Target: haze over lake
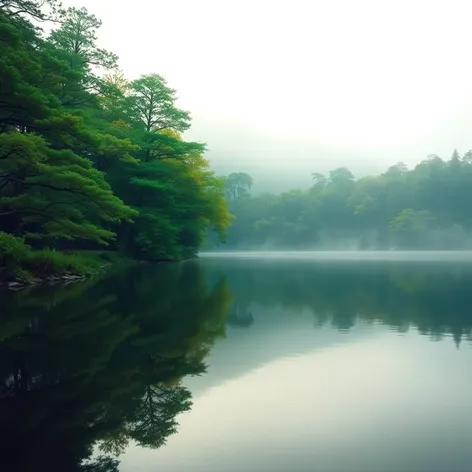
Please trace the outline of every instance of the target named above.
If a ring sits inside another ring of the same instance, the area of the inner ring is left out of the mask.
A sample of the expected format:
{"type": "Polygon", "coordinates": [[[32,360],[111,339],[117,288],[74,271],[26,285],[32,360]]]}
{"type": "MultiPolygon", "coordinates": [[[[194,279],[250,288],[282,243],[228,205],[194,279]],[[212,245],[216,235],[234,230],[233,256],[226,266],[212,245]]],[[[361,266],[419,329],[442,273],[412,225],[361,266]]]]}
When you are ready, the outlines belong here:
{"type": "Polygon", "coordinates": [[[423,261],[427,262],[442,261],[472,261],[472,251],[414,251],[396,250],[384,251],[352,250],[346,250],[344,251],[235,251],[201,252],[199,257],[206,258],[229,258],[244,259],[248,258],[257,259],[293,259],[309,261],[347,261],[351,260],[366,261],[423,261]]]}

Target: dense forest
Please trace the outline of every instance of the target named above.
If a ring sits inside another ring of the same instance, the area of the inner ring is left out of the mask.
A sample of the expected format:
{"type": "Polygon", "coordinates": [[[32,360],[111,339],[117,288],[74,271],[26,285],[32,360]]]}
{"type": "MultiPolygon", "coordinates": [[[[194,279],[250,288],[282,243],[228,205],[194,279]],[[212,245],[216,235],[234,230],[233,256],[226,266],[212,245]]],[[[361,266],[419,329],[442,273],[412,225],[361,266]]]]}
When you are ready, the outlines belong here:
{"type": "Polygon", "coordinates": [[[448,161],[433,154],[411,170],[400,162],[379,176],[355,178],[348,168],[333,169],[328,175],[313,172],[313,186],[307,190],[295,190],[278,194],[251,195],[252,177],[242,172],[219,177],[210,168],[203,143],[185,141],[183,134],[191,125],[190,113],[177,107],[177,95],[162,76],[153,73],[129,80],[119,69],[117,56],[96,44],[101,21],[82,7],[62,10],[56,0],[0,0],[0,253],[0,281],[12,278],[23,281],[53,274],[87,273],[103,262],[103,252],[146,261],[180,260],[196,256],[200,247],[234,249],[455,249],[472,248],[470,233],[472,218],[468,203],[472,193],[472,151],[460,156],[456,150],[448,161]]]}
{"type": "Polygon", "coordinates": [[[230,229],[224,249],[455,249],[472,248],[470,233],[472,225],[472,214],[469,203],[472,197],[472,151],[467,152],[463,157],[455,150],[450,159],[445,160],[436,155],[432,155],[412,169],[408,169],[404,164],[398,163],[379,176],[368,176],[356,179],[348,168],[333,169],[328,175],[313,173],[313,186],[306,191],[296,190],[279,194],[267,194],[251,196],[252,178],[246,173],[233,173],[226,179],[226,191],[235,220],[230,229]]]}
{"type": "Polygon", "coordinates": [[[129,81],[119,70],[117,55],[97,46],[97,31],[101,25],[100,20],[83,8],[62,10],[55,0],[0,0],[0,279],[11,274],[18,279],[27,279],[33,274],[71,270],[83,271],[85,259],[70,252],[108,248],[136,259],[155,260],[181,260],[195,255],[209,226],[222,238],[231,219],[224,194],[224,181],[212,172],[204,156],[205,144],[183,140],[182,134],[191,124],[190,113],[176,107],[176,93],[159,74],[148,74],[129,81]]]}

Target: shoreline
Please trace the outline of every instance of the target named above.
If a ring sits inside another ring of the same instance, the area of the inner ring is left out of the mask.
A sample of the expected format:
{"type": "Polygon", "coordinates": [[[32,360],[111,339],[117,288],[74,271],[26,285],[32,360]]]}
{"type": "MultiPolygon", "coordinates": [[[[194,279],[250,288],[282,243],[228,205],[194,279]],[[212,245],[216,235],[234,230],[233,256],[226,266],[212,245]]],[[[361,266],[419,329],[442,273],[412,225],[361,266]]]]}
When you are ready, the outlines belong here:
{"type": "Polygon", "coordinates": [[[108,262],[96,268],[95,270],[88,273],[80,274],[68,271],[63,274],[57,275],[52,274],[44,276],[33,275],[29,281],[23,281],[15,279],[0,281],[0,290],[18,291],[29,288],[44,286],[67,286],[73,283],[84,282],[95,276],[100,275],[111,269],[112,267],[143,264],[164,264],[185,262],[190,260],[197,259],[199,255],[189,258],[185,258],[180,260],[174,259],[164,259],[153,261],[129,259],[125,257],[121,257],[114,253],[117,257],[116,262],[108,262]]]}
{"type": "Polygon", "coordinates": [[[48,286],[61,285],[66,286],[72,283],[83,282],[106,271],[101,269],[106,269],[114,265],[110,263],[101,267],[99,271],[87,274],[75,274],[70,272],[60,275],[49,275],[44,277],[34,276],[28,281],[13,280],[5,281],[0,281],[0,290],[5,290],[18,291],[23,289],[44,286],[48,286]]]}

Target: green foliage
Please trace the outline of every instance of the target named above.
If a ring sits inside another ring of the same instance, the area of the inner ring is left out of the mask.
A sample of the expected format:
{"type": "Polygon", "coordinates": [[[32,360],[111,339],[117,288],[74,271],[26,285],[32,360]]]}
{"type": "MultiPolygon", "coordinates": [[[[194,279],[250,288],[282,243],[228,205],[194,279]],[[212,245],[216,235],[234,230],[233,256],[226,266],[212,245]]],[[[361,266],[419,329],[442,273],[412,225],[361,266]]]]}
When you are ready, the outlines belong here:
{"type": "Polygon", "coordinates": [[[101,27],[102,23],[95,15],[91,14],[84,8],[79,9],[72,7],[65,11],[61,27],[51,33],[49,40],[59,49],[69,52],[80,58],[84,67],[88,69],[92,67],[100,67],[106,70],[116,68],[118,57],[114,54],[103,49],[98,48],[96,44],[97,38],[97,30],[101,27]]]}
{"type": "Polygon", "coordinates": [[[12,267],[16,265],[21,261],[25,259],[28,254],[30,249],[25,243],[23,238],[16,237],[10,234],[4,232],[0,232],[0,267],[4,267],[8,268],[12,267]]]}
{"type": "Polygon", "coordinates": [[[11,275],[14,280],[19,282],[22,283],[27,283],[31,282],[32,278],[32,274],[28,271],[18,266],[15,266],[12,271],[11,275]]]}
{"type": "Polygon", "coordinates": [[[240,172],[238,173],[232,173],[228,175],[225,179],[225,191],[228,199],[233,200],[249,195],[249,192],[253,184],[252,178],[249,174],[240,172]]]}
{"type": "Polygon", "coordinates": [[[37,251],[31,251],[23,261],[24,266],[33,273],[41,276],[54,275],[61,275],[67,273],[72,273],[80,275],[85,275],[94,272],[98,265],[93,259],[83,256],[72,254],[67,254],[49,249],[37,251]]]}
{"type": "Polygon", "coordinates": [[[0,7],[6,16],[12,18],[21,15],[25,15],[38,21],[52,20],[57,18],[57,15],[61,12],[60,8],[61,4],[58,0],[43,0],[41,3],[34,0],[0,0],[0,7]],[[49,11],[45,12],[42,8],[47,6],[49,11]]]}
{"type": "Polygon", "coordinates": [[[168,87],[165,79],[161,76],[157,74],[149,74],[141,77],[130,84],[130,93],[128,97],[128,102],[134,121],[141,122],[147,132],[169,130],[184,131],[190,127],[190,116],[188,112],[179,109],[175,107],[176,91],[168,87]]]}
{"type": "Polygon", "coordinates": [[[5,191],[0,199],[0,207],[6,217],[2,228],[30,238],[67,239],[89,239],[101,244],[107,244],[114,236],[113,232],[102,227],[97,223],[101,220],[116,223],[123,219],[130,219],[136,212],[125,206],[113,193],[103,174],[93,167],[90,161],[75,154],[68,150],[51,150],[44,138],[30,134],[23,134],[16,132],[9,132],[0,135],[0,157],[2,164],[0,183],[5,191]],[[92,213],[96,215],[97,224],[88,216],[92,213]]]}
{"type": "Polygon", "coordinates": [[[23,238],[16,237],[8,233],[0,232],[0,280],[7,279],[13,279],[17,281],[26,283],[31,282],[33,276],[45,277],[52,275],[61,275],[68,274],[85,275],[93,273],[106,261],[106,258],[94,256],[88,253],[82,254],[67,254],[52,249],[32,250],[30,246],[26,245],[23,238]]]}
{"type": "Polygon", "coordinates": [[[228,234],[227,243],[230,248],[337,249],[459,249],[472,247],[472,240],[469,236],[472,229],[472,218],[468,202],[472,197],[472,161],[470,152],[462,157],[455,151],[450,160],[446,161],[437,156],[430,156],[411,170],[401,163],[391,167],[381,175],[365,177],[356,180],[347,168],[339,168],[331,171],[327,177],[319,173],[313,173],[313,187],[306,191],[294,191],[276,195],[262,195],[246,198],[232,198],[231,209],[236,219],[228,234]]]}
{"type": "MultiPolygon", "coordinates": [[[[213,226],[222,239],[230,220],[221,183],[209,169],[203,155],[205,144],[184,141],[178,133],[190,128],[190,114],[175,106],[176,93],[159,74],[148,74],[130,83],[116,71],[118,57],[97,45],[97,32],[101,25],[100,20],[83,8],[70,8],[62,12],[54,0],[47,2],[52,13],[60,16],[60,26],[46,38],[29,22],[29,18],[46,19],[39,1],[0,1],[0,199],[0,231],[24,238],[37,249],[93,249],[108,245],[136,256],[151,259],[179,259],[196,254],[208,226],[213,226]],[[97,68],[107,74],[102,77],[97,74],[97,68]]],[[[64,265],[56,253],[39,254],[29,261],[35,271],[40,266],[49,273],[50,266],[62,272],[64,265]]]]}
{"type": "Polygon", "coordinates": [[[161,135],[171,138],[176,144],[171,146],[179,155],[178,159],[147,158],[150,156],[142,156],[138,165],[121,165],[114,168],[109,173],[111,183],[124,202],[140,212],[133,225],[128,225],[119,236],[123,249],[138,259],[155,260],[179,260],[193,257],[202,243],[208,227],[212,227],[222,241],[231,219],[224,196],[223,180],[214,175],[199,149],[182,150],[180,135],[167,131],[161,135]]]}

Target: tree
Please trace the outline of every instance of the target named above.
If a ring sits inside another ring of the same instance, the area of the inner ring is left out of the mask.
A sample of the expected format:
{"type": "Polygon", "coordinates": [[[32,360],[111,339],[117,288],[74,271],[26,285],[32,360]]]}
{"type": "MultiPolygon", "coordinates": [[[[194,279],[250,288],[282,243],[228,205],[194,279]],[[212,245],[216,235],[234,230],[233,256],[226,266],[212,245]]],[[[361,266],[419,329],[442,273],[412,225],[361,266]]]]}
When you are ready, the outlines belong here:
{"type": "Polygon", "coordinates": [[[59,49],[66,51],[72,54],[80,61],[77,63],[83,66],[89,74],[92,68],[99,68],[108,70],[117,68],[117,61],[118,57],[114,54],[98,47],[96,43],[97,39],[97,30],[101,27],[102,23],[95,15],[91,14],[84,8],[77,8],[71,7],[65,11],[65,14],[60,28],[52,32],[49,38],[50,42],[59,49]]]}
{"type": "Polygon", "coordinates": [[[176,107],[176,92],[169,87],[162,76],[151,74],[130,82],[116,70],[116,56],[98,47],[96,38],[101,22],[85,9],[70,8],[64,13],[62,24],[45,39],[20,15],[17,3],[10,2],[8,12],[14,11],[18,14],[0,17],[2,51],[0,105],[0,231],[26,237],[37,248],[48,246],[66,248],[85,247],[73,241],[89,240],[88,248],[118,240],[115,246],[137,257],[151,259],[178,259],[194,256],[211,226],[222,240],[231,219],[224,196],[223,180],[215,176],[203,155],[205,144],[184,141],[179,134],[190,126],[190,114],[176,107]],[[96,75],[97,68],[107,73],[102,79],[96,75]]]}
{"type": "Polygon", "coordinates": [[[122,239],[130,251],[137,257],[153,260],[160,259],[179,259],[191,257],[195,255],[206,233],[208,227],[213,227],[222,240],[231,219],[224,196],[222,179],[217,178],[209,168],[209,164],[199,152],[181,155],[179,159],[154,160],[141,162],[137,167],[126,165],[111,176],[119,193],[127,203],[139,210],[140,214],[133,226],[128,226],[126,235],[122,234],[122,239]],[[129,179],[122,179],[129,172],[133,172],[129,179]]]}
{"type": "Polygon", "coordinates": [[[472,164],[472,150],[468,150],[464,155],[462,161],[468,164],[472,164]]]}
{"type": "Polygon", "coordinates": [[[27,16],[37,21],[55,20],[62,12],[60,8],[61,4],[58,0],[44,0],[40,2],[33,0],[0,0],[0,9],[9,19],[16,17],[27,16]],[[45,6],[47,6],[49,10],[48,12],[43,11],[45,6]]]}
{"type": "Polygon", "coordinates": [[[176,95],[176,91],[168,87],[165,79],[161,76],[157,74],[149,74],[141,77],[131,83],[130,88],[129,105],[135,121],[142,124],[147,132],[156,132],[167,130],[172,130],[181,132],[187,130],[190,126],[190,116],[188,112],[178,109],[175,105],[176,95]]]}
{"type": "Polygon", "coordinates": [[[403,162],[399,162],[399,163],[389,167],[385,173],[384,175],[391,177],[399,177],[403,176],[408,172],[408,168],[403,162]]]}
{"type": "Polygon", "coordinates": [[[0,187],[1,191],[0,204],[0,229],[29,238],[64,239],[88,239],[104,245],[114,238],[114,233],[98,224],[99,219],[113,223],[129,219],[137,213],[126,206],[116,197],[100,172],[93,168],[91,162],[67,150],[53,150],[42,137],[26,133],[12,132],[0,134],[0,187]]]}
{"type": "Polygon", "coordinates": [[[312,178],[314,182],[314,187],[321,188],[325,187],[327,183],[327,179],[326,178],[323,174],[315,172],[316,173],[312,173],[312,178]]]}
{"type": "Polygon", "coordinates": [[[354,180],[354,176],[346,167],[341,167],[330,171],[329,176],[329,183],[336,185],[347,185],[351,184],[354,180]]]}
{"type": "Polygon", "coordinates": [[[121,71],[113,71],[104,75],[102,82],[102,89],[99,97],[99,101],[102,107],[105,116],[108,121],[116,126],[120,126],[123,130],[129,126],[125,100],[126,95],[129,91],[130,83],[121,71]]]}
{"type": "Polygon", "coordinates": [[[235,200],[249,195],[249,192],[253,184],[253,179],[249,174],[240,172],[238,173],[232,173],[227,176],[225,180],[226,194],[231,200],[235,200]]]}
{"type": "Polygon", "coordinates": [[[468,203],[472,197],[472,162],[467,153],[461,160],[457,152],[448,162],[436,155],[431,155],[411,170],[400,162],[377,176],[366,176],[356,180],[348,169],[340,168],[330,171],[328,180],[320,173],[313,173],[314,186],[305,191],[292,191],[279,194],[258,195],[247,199],[234,200],[236,193],[231,180],[227,181],[227,194],[231,201],[230,208],[236,219],[228,233],[227,241],[230,248],[251,249],[263,247],[272,249],[355,248],[385,249],[395,247],[407,247],[437,249],[457,249],[472,248],[470,240],[466,235],[472,228],[472,217],[468,203]]]}
{"type": "Polygon", "coordinates": [[[455,163],[455,162],[459,163],[461,159],[460,160],[460,156],[457,150],[458,149],[454,149],[453,153],[451,157],[450,161],[455,163]]]}
{"type": "Polygon", "coordinates": [[[393,233],[395,240],[401,247],[412,248],[416,247],[421,244],[421,238],[425,230],[427,230],[434,218],[430,212],[425,210],[417,211],[410,208],[404,210],[393,219],[389,224],[389,230],[393,233]]]}
{"type": "Polygon", "coordinates": [[[187,258],[194,256],[211,226],[222,240],[231,219],[224,196],[223,181],[215,176],[203,154],[205,146],[200,143],[184,141],[177,130],[189,127],[189,114],[174,107],[175,92],[167,87],[161,76],[153,75],[142,77],[128,86],[120,77],[108,77],[106,83],[113,87],[117,83],[116,94],[102,97],[107,110],[115,119],[117,136],[121,138],[129,136],[132,142],[139,144],[139,149],[131,153],[135,160],[108,169],[109,179],[117,193],[127,203],[140,212],[132,226],[128,225],[120,232],[121,246],[136,257],[150,260],[187,258]]]}
{"type": "Polygon", "coordinates": [[[44,239],[50,243],[58,239],[87,239],[106,245],[115,235],[110,225],[124,220],[129,221],[136,212],[122,203],[114,194],[104,175],[95,168],[86,156],[91,154],[84,149],[95,146],[100,147],[97,137],[87,131],[82,117],[70,113],[61,103],[62,83],[69,80],[73,82],[81,73],[72,70],[58,59],[62,54],[42,42],[32,30],[19,23],[0,16],[0,27],[7,33],[1,36],[2,56],[0,71],[2,78],[2,98],[0,109],[0,230],[36,239],[44,239]]]}

